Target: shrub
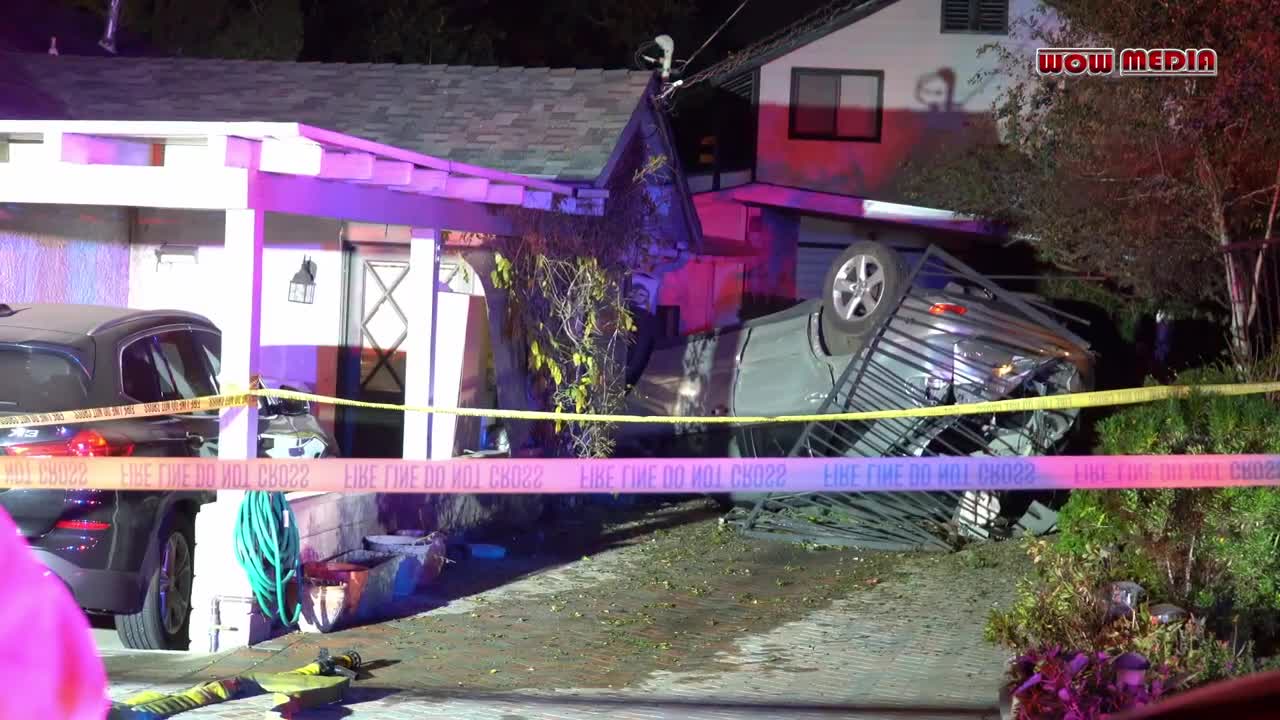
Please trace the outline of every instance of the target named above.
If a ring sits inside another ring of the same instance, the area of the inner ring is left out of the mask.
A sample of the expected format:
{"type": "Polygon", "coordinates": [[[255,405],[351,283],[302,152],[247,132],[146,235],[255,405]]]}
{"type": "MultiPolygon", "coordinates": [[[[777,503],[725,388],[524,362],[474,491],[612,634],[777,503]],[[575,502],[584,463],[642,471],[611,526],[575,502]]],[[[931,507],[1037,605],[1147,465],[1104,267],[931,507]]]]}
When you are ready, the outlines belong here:
{"type": "MultiPolygon", "coordinates": [[[[1028,539],[1027,549],[1036,570],[1020,582],[1011,608],[992,612],[985,629],[987,639],[1022,654],[1011,668],[1010,687],[1019,689],[1020,717],[1095,718],[1142,703],[1164,693],[1265,668],[1254,659],[1254,637],[1274,632],[1274,619],[1280,616],[1280,488],[1075,491],[1059,516],[1060,535],[1053,541],[1028,539]],[[1119,619],[1110,614],[1104,588],[1113,581],[1136,581],[1152,601],[1173,603],[1192,611],[1187,621],[1156,624],[1144,604],[1119,619]],[[1126,653],[1140,654],[1150,662],[1142,683],[1120,692],[1116,686],[1114,659],[1126,653]]],[[[1280,454],[1280,409],[1265,397],[1192,395],[1189,399],[1129,407],[1104,419],[1097,425],[1098,453],[1112,455],[1179,454],[1280,454]]],[[[1232,368],[1209,368],[1180,375],[1183,384],[1233,383],[1246,379],[1232,368]]]]}
{"type": "Polygon", "coordinates": [[[1072,647],[1099,650],[1126,644],[1123,638],[1109,637],[1106,619],[1106,606],[1100,594],[1098,577],[1104,573],[1103,563],[1090,561],[1084,557],[1057,552],[1044,540],[1029,538],[1026,542],[1026,550],[1034,565],[1035,571],[1019,581],[1012,606],[1007,610],[993,610],[984,629],[985,640],[1017,651],[1038,647],[1072,647]]]}
{"type": "MultiPolygon", "coordinates": [[[[1280,488],[1251,488],[1099,491],[1075,491],[1059,516],[1058,548],[1077,558],[1104,557],[1109,560],[1099,581],[1130,579],[1144,586],[1152,596],[1205,612],[1230,608],[1268,613],[1280,610],[1280,488]]],[[[1193,396],[1189,399],[1131,407],[1100,421],[1098,453],[1112,455],[1157,454],[1280,454],[1280,408],[1262,396],[1193,396]]],[[[1184,374],[1179,381],[1200,384],[1238,381],[1232,370],[1214,369],[1184,374]]]]}
{"type": "Polygon", "coordinates": [[[1098,578],[1107,575],[1107,558],[1082,556],[1062,551],[1044,540],[1028,539],[1027,548],[1036,570],[1019,583],[1015,601],[1008,610],[992,612],[985,629],[986,639],[1020,653],[1010,666],[1008,687],[1019,702],[1018,720],[1036,718],[1093,719],[1150,702],[1162,694],[1257,670],[1249,643],[1237,649],[1219,639],[1196,617],[1160,625],[1143,605],[1126,615],[1108,615],[1108,603],[1098,578]],[[1148,665],[1137,684],[1127,686],[1118,682],[1116,660],[1124,656],[1140,655],[1148,665]]]}

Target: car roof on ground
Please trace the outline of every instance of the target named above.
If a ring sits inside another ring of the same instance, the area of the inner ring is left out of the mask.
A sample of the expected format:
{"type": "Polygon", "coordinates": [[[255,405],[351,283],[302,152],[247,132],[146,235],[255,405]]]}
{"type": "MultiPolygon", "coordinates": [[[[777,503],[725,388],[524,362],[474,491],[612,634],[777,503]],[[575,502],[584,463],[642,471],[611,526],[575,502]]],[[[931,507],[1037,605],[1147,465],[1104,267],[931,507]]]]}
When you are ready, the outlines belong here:
{"type": "Polygon", "coordinates": [[[77,335],[92,335],[105,327],[148,318],[169,318],[213,325],[208,319],[195,313],[173,310],[144,310],[93,305],[21,303],[8,303],[8,307],[13,313],[0,312],[0,327],[19,327],[52,331],[77,335]]]}

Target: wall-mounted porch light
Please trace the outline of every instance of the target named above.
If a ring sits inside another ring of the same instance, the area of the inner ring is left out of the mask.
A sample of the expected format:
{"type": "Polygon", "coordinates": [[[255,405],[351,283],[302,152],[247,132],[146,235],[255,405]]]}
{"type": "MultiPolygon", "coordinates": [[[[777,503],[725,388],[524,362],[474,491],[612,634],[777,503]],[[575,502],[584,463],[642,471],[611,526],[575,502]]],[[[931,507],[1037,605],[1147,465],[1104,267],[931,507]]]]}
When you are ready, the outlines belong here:
{"type": "Polygon", "coordinates": [[[182,264],[196,264],[198,260],[198,247],[192,246],[176,246],[165,244],[155,250],[157,269],[163,264],[169,265],[182,264]]]}
{"type": "Polygon", "coordinates": [[[289,288],[289,301],[297,303],[310,304],[314,303],[316,270],[316,265],[308,258],[304,258],[301,267],[291,280],[289,288]]]}

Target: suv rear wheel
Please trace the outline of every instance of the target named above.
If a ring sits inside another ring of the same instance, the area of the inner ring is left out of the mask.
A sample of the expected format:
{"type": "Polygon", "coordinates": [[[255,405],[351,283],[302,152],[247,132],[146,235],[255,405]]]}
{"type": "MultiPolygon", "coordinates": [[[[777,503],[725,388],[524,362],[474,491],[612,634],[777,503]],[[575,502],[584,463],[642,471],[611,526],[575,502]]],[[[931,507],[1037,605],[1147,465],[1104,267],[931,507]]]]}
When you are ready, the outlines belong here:
{"type": "Polygon", "coordinates": [[[115,616],[117,631],[123,645],[132,649],[169,650],[185,650],[188,646],[194,572],[194,522],[188,514],[174,511],[164,522],[160,535],[160,561],[148,582],[143,607],[137,614],[115,616]]]}

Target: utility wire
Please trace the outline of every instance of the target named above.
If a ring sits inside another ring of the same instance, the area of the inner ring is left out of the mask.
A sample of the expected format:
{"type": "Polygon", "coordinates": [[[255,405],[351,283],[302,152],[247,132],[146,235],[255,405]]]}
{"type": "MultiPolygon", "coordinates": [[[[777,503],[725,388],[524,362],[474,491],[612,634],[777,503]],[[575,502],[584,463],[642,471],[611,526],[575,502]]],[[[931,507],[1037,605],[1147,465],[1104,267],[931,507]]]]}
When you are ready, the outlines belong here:
{"type": "Polygon", "coordinates": [[[707,39],[692,55],[681,63],[681,69],[686,68],[733,20],[748,4],[751,0],[744,0],[734,11],[707,39]]]}
{"type": "Polygon", "coordinates": [[[667,86],[658,98],[669,107],[676,91],[704,82],[730,75],[742,67],[787,45],[799,37],[821,29],[847,13],[883,2],[885,0],[836,0],[739,52],[735,53],[697,73],[667,86]]]}

